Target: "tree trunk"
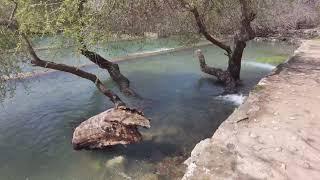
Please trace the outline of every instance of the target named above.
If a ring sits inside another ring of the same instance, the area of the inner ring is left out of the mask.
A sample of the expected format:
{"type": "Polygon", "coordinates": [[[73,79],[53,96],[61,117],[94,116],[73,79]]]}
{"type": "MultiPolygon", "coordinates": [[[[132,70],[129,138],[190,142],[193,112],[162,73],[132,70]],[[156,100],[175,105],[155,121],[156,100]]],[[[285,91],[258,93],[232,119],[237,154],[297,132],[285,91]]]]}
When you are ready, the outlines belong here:
{"type": "Polygon", "coordinates": [[[25,35],[22,35],[27,45],[27,48],[29,52],[32,57],[31,63],[35,66],[37,66],[45,68],[57,70],[70,73],[85,79],[89,80],[94,83],[100,92],[101,92],[111,100],[114,104],[116,108],[120,106],[126,106],[124,102],[113,92],[107,88],[105,86],[99,78],[95,75],[87,72],[75,67],[70,66],[63,64],[58,64],[53,62],[41,60],[37,55],[28,39],[25,35]]]}
{"type": "Polygon", "coordinates": [[[226,94],[235,93],[236,91],[236,86],[237,84],[235,78],[233,78],[233,77],[229,70],[223,71],[225,70],[219,69],[221,68],[210,67],[206,64],[204,55],[200,49],[199,48],[196,52],[197,55],[200,63],[200,67],[202,72],[215,76],[218,80],[219,81],[224,83],[225,85],[224,93],[226,94]]]}
{"type": "Polygon", "coordinates": [[[226,71],[218,68],[210,67],[206,65],[204,57],[200,49],[196,52],[200,63],[200,67],[202,72],[215,76],[220,81],[225,82],[225,93],[232,93],[236,92],[236,88],[240,79],[240,75],[242,58],[244,50],[246,46],[246,42],[253,39],[255,37],[255,33],[251,26],[251,22],[255,19],[256,15],[257,14],[253,13],[247,0],[239,0],[241,8],[241,16],[242,18],[241,23],[240,32],[235,35],[234,42],[234,47],[231,51],[231,47],[224,43],[220,41],[210,34],[206,27],[202,18],[196,6],[190,4],[184,0],[178,0],[181,4],[183,8],[185,8],[190,11],[193,15],[196,21],[199,31],[208,41],[222,49],[226,52],[225,54],[228,58],[228,67],[226,71]]]}
{"type": "Polygon", "coordinates": [[[116,82],[121,92],[122,92],[126,95],[131,96],[136,96],[137,94],[131,89],[130,88],[130,82],[120,71],[118,64],[111,62],[107,60],[98,54],[94,52],[90,51],[86,48],[85,47],[81,49],[81,54],[88,58],[89,60],[97,65],[101,68],[105,69],[109,72],[110,76],[114,82],[116,82]]]}
{"type": "MultiPolygon", "coordinates": [[[[103,148],[109,146],[120,144],[129,144],[139,142],[142,140],[142,135],[138,132],[138,127],[150,128],[150,120],[145,117],[143,113],[134,109],[127,108],[125,103],[114,93],[110,90],[99,80],[97,76],[72,66],[65,65],[43,60],[39,58],[34,50],[32,45],[26,35],[22,33],[18,33],[25,41],[28,51],[32,58],[31,63],[35,66],[66,72],[91,81],[95,84],[98,89],[114,103],[115,107],[104,112],[102,116],[97,116],[84,122],[75,130],[72,142],[75,149],[88,148],[103,148]]],[[[19,26],[17,22],[13,20],[14,14],[18,4],[15,1],[15,7],[9,21],[0,21],[0,26],[5,25],[14,32],[18,31],[19,26]]]]}
{"type": "MultiPolygon", "coordinates": [[[[89,59],[89,60],[97,65],[101,68],[106,69],[109,73],[110,77],[112,78],[114,82],[116,82],[121,92],[129,96],[137,96],[137,94],[131,89],[130,88],[130,82],[120,71],[119,65],[110,61],[107,60],[98,54],[88,49],[85,42],[84,41],[84,37],[79,35],[78,40],[81,45],[80,51],[82,55],[83,55],[89,59]]],[[[83,16],[84,4],[88,1],[86,0],[80,0],[78,5],[78,9],[79,17],[80,18],[83,16]]],[[[85,24],[82,20],[80,23],[82,27],[85,27],[85,24]]]]}
{"type": "Polygon", "coordinates": [[[227,69],[230,73],[232,77],[233,77],[235,81],[239,81],[240,79],[241,64],[242,60],[243,52],[246,46],[246,42],[242,41],[238,41],[236,42],[235,43],[235,47],[233,51],[232,55],[229,59],[228,63],[228,67],[227,69]]]}

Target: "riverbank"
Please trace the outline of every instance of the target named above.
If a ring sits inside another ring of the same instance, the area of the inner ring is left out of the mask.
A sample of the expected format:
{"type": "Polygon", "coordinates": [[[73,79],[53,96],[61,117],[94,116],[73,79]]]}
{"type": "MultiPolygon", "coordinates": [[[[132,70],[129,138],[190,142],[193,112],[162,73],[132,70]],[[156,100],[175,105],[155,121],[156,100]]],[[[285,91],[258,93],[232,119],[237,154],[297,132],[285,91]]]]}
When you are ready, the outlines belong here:
{"type": "Polygon", "coordinates": [[[185,180],[222,179],[316,179],[320,177],[320,142],[319,138],[320,121],[320,114],[319,110],[320,106],[320,41],[313,40],[303,42],[303,43],[289,60],[275,69],[272,74],[263,79],[250,94],[245,103],[240,106],[219,128],[214,134],[212,138],[206,139],[197,144],[191,154],[191,157],[185,161],[188,167],[183,179],[185,180]]]}
{"type": "Polygon", "coordinates": [[[261,37],[257,37],[256,36],[255,41],[260,42],[272,42],[276,43],[283,42],[300,46],[304,40],[309,40],[314,39],[320,37],[320,28],[318,27],[316,28],[308,29],[288,30],[284,33],[281,33],[271,34],[267,36],[261,37]]]}

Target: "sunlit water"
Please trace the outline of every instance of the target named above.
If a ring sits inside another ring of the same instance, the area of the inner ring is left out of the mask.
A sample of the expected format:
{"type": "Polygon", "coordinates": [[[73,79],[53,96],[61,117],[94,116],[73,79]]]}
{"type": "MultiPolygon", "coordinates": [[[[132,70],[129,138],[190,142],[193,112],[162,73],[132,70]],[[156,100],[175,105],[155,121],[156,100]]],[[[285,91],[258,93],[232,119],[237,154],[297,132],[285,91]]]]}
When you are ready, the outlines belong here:
{"type": "MultiPolygon", "coordinates": [[[[23,179],[34,180],[76,180],[151,179],[156,177],[160,179],[173,179],[182,175],[178,165],[190,152],[196,143],[203,139],[211,136],[223,120],[225,120],[248,92],[259,80],[271,70],[262,66],[257,66],[253,63],[243,63],[242,75],[243,84],[240,94],[227,97],[221,96],[223,89],[213,78],[200,72],[198,62],[194,56],[192,49],[173,53],[128,61],[119,63],[121,70],[131,81],[132,86],[145,100],[139,100],[121,96],[128,104],[143,108],[146,115],[151,118],[152,128],[147,130],[142,130],[145,140],[140,144],[130,145],[126,147],[120,146],[102,151],[73,151],[71,143],[73,130],[79,123],[113,106],[90,82],[68,74],[57,72],[50,73],[39,77],[29,79],[22,84],[18,84],[15,96],[10,99],[5,99],[0,110],[0,180],[5,179],[19,180],[23,179]],[[109,160],[117,157],[125,160],[119,165],[114,165],[109,160]]],[[[258,57],[291,53],[293,47],[285,45],[276,45],[251,43],[246,52],[245,61],[254,61],[258,57]]],[[[223,52],[213,47],[202,47],[208,64],[224,68],[227,62],[223,52]]],[[[99,74],[106,84],[120,95],[114,83],[108,78],[106,71],[98,71],[95,66],[85,67],[85,69],[99,74]]],[[[64,58],[74,58],[69,55],[64,58]]]]}

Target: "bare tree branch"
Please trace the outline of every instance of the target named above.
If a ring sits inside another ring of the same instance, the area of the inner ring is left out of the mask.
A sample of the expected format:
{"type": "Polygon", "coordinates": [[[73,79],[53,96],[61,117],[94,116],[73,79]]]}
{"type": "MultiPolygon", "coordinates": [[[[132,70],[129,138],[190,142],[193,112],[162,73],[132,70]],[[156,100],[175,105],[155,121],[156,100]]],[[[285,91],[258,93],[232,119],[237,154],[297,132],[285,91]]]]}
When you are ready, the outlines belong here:
{"type": "Polygon", "coordinates": [[[254,39],[255,35],[255,33],[251,26],[251,22],[256,18],[256,14],[251,10],[247,1],[249,0],[239,0],[241,7],[242,18],[241,23],[241,30],[240,34],[244,35],[242,41],[246,41],[254,39]]]}
{"type": "Polygon", "coordinates": [[[12,11],[8,20],[4,19],[0,19],[0,26],[5,26],[10,29],[13,30],[17,30],[17,24],[14,19],[15,14],[18,7],[18,3],[15,1],[11,1],[14,5],[14,7],[12,11]]]}
{"type": "Polygon", "coordinates": [[[99,91],[101,92],[109,98],[114,104],[116,108],[120,106],[125,106],[125,104],[117,95],[107,88],[105,86],[99,78],[95,75],[74,67],[63,64],[58,64],[53,62],[41,60],[37,55],[34,50],[31,44],[31,43],[25,35],[22,35],[22,36],[26,43],[28,51],[30,54],[32,58],[31,62],[33,65],[45,68],[57,70],[69,73],[80,77],[91,81],[95,84],[99,91]]]}
{"type": "Polygon", "coordinates": [[[182,6],[190,11],[193,15],[196,21],[197,25],[199,29],[199,32],[209,41],[215,45],[225,50],[228,57],[231,57],[232,51],[230,47],[230,46],[227,45],[218,40],[211,35],[208,31],[203,21],[202,17],[201,17],[197,8],[192,6],[184,0],[178,0],[182,6]]]}
{"type": "MultiPolygon", "coordinates": [[[[101,56],[97,53],[89,50],[86,45],[84,41],[84,37],[81,35],[79,35],[78,40],[81,46],[80,49],[81,54],[88,58],[89,60],[97,65],[102,69],[106,69],[109,73],[114,82],[116,82],[119,87],[121,92],[122,92],[126,95],[137,96],[137,92],[136,94],[135,91],[130,88],[130,83],[129,79],[122,74],[120,70],[119,65],[110,61],[109,61],[101,56]]],[[[83,16],[84,4],[88,1],[86,0],[82,0],[79,2],[78,9],[79,16],[80,18],[83,16]]],[[[81,26],[83,27],[85,26],[84,22],[80,20],[81,22],[81,26]]]]}

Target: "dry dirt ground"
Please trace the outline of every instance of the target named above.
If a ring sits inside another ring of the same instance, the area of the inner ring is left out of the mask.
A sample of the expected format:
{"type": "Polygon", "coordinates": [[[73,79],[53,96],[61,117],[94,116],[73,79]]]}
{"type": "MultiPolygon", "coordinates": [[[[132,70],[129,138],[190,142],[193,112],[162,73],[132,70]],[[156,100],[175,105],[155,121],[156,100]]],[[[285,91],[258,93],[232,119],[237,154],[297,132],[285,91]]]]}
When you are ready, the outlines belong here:
{"type": "Polygon", "coordinates": [[[304,42],[287,63],[281,65],[269,76],[261,80],[245,102],[221,125],[212,138],[201,141],[195,148],[192,153],[190,158],[185,162],[188,166],[187,170],[183,178],[184,180],[245,179],[291,179],[320,180],[320,41],[314,40],[304,42]]]}

